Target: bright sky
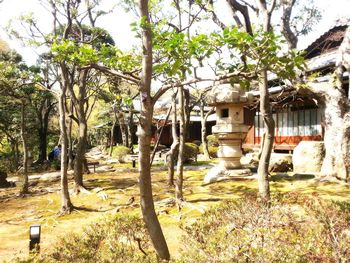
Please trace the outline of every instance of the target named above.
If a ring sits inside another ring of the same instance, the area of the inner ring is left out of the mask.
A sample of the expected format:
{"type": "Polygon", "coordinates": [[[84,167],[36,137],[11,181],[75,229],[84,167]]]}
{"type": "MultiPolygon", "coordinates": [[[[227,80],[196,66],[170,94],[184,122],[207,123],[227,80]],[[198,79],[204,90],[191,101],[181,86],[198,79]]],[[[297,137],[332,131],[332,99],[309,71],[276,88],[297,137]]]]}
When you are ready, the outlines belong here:
{"type": "MultiPolygon", "coordinates": [[[[32,48],[23,46],[15,39],[11,40],[4,30],[10,19],[14,19],[19,16],[32,11],[41,23],[41,25],[48,26],[51,24],[50,17],[46,10],[41,7],[37,0],[5,0],[0,6],[0,38],[8,42],[11,48],[16,49],[24,58],[30,64],[35,63],[36,57],[36,50],[32,48]]],[[[350,0],[315,0],[315,1],[323,12],[323,15],[321,20],[312,32],[306,37],[300,38],[299,47],[304,48],[333,25],[335,20],[341,18],[350,18],[350,0]]],[[[126,14],[122,8],[118,7],[115,12],[106,16],[102,19],[100,19],[98,26],[105,28],[106,30],[110,32],[116,43],[121,49],[127,49],[137,42],[133,37],[134,33],[130,31],[130,24],[136,18],[131,14],[126,14]]],[[[105,0],[106,6],[115,4],[118,1],[112,0],[105,0]]],[[[230,15],[228,12],[222,19],[227,21],[231,20],[230,15]]],[[[227,10],[223,4],[222,5],[221,10],[227,10]]],[[[220,2],[224,3],[224,0],[217,0],[220,2]]],[[[300,0],[304,2],[309,0],[300,0]]]]}

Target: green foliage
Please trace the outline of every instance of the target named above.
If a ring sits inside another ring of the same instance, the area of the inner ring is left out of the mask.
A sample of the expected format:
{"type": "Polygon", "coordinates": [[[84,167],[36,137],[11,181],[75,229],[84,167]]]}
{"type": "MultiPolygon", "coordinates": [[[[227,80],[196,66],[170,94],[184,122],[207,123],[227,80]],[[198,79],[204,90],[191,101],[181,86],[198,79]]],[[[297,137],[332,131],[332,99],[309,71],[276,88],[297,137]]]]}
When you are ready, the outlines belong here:
{"type": "MultiPolygon", "coordinates": [[[[217,155],[218,147],[214,146],[208,146],[209,157],[210,156],[212,158],[217,158],[217,155]]],[[[203,148],[203,144],[202,143],[199,147],[199,153],[204,154],[203,148]]]]}
{"type": "Polygon", "coordinates": [[[210,157],[215,158],[217,157],[218,147],[213,146],[209,146],[208,149],[209,155],[210,157]]]}
{"type": "Polygon", "coordinates": [[[216,136],[212,134],[213,135],[209,135],[207,136],[208,146],[210,147],[214,146],[212,147],[217,147],[219,146],[219,142],[217,136],[216,136]]]}
{"type": "Polygon", "coordinates": [[[108,32],[104,29],[97,27],[91,27],[83,24],[79,26],[73,23],[69,33],[68,39],[63,39],[59,37],[65,29],[63,26],[58,27],[57,36],[50,36],[53,38],[51,48],[52,53],[54,56],[54,61],[59,62],[63,61],[80,65],[82,66],[96,63],[101,60],[105,56],[110,55],[111,50],[114,50],[114,41],[108,32]]]}
{"type": "Polygon", "coordinates": [[[114,148],[113,146],[112,156],[116,158],[117,158],[117,159],[120,163],[124,163],[125,161],[125,159],[126,155],[130,153],[130,149],[128,147],[122,146],[115,146],[114,148]]]}
{"type": "Polygon", "coordinates": [[[82,43],[78,43],[74,41],[70,40],[64,40],[62,41],[56,41],[52,44],[51,49],[54,56],[54,61],[59,62],[64,61],[82,66],[86,66],[100,62],[109,67],[125,71],[130,71],[134,70],[136,66],[139,66],[141,61],[139,56],[132,54],[134,53],[123,52],[115,46],[111,46],[103,43],[97,48],[91,44],[82,43]]]}
{"type": "Polygon", "coordinates": [[[182,74],[189,69],[188,59],[190,54],[188,52],[186,40],[186,35],[182,32],[180,33],[175,30],[165,31],[155,28],[153,31],[153,41],[154,43],[153,48],[158,52],[159,52],[168,58],[154,65],[153,69],[156,74],[161,74],[165,76],[172,77],[178,76],[178,77],[182,78],[186,77],[182,74]]]}
{"type": "Polygon", "coordinates": [[[191,143],[197,144],[195,145],[200,146],[201,145],[201,141],[199,140],[195,140],[191,143]]]}
{"type": "MultiPolygon", "coordinates": [[[[0,89],[1,93],[0,98],[0,140],[2,140],[3,145],[0,150],[1,154],[7,158],[1,161],[7,167],[7,171],[13,171],[17,170],[19,165],[21,145],[20,131],[21,109],[22,105],[25,109],[25,116],[26,114],[25,125],[27,130],[35,129],[38,122],[35,117],[35,104],[42,96],[44,92],[40,91],[35,84],[37,81],[41,80],[39,75],[40,71],[38,67],[33,66],[29,67],[23,62],[21,56],[15,52],[9,51],[11,52],[0,52],[0,89]]],[[[27,142],[32,154],[37,150],[33,147],[38,144],[36,136],[27,136],[27,142]]]]}
{"type": "Polygon", "coordinates": [[[20,99],[35,92],[35,88],[34,85],[35,81],[40,80],[38,68],[36,67],[28,67],[22,60],[21,56],[15,52],[11,51],[12,52],[0,53],[0,86],[2,95],[9,95],[17,99],[20,99]]]}
{"type": "MultiPolygon", "coordinates": [[[[216,136],[213,134],[207,136],[208,149],[209,155],[210,157],[215,158],[217,157],[217,153],[219,144],[217,136],[216,136]]],[[[199,148],[199,152],[202,154],[204,153],[203,150],[203,145],[201,144],[199,148]]]]}
{"type": "MultiPolygon", "coordinates": [[[[283,79],[289,79],[291,80],[295,78],[298,70],[302,70],[305,66],[304,60],[300,52],[294,50],[286,52],[282,52],[282,48],[285,44],[285,41],[281,37],[276,35],[272,32],[266,32],[258,31],[252,35],[244,31],[240,31],[236,26],[232,28],[226,28],[221,35],[221,33],[216,33],[212,34],[213,44],[218,47],[222,48],[226,47],[230,50],[231,54],[230,56],[231,60],[229,64],[222,63],[221,60],[217,61],[217,65],[221,70],[231,72],[243,72],[248,75],[258,71],[264,69],[274,73],[279,77],[283,79]],[[250,58],[244,64],[242,60],[237,54],[245,54],[246,58],[250,58]]],[[[234,77],[234,82],[241,84],[242,88],[246,88],[249,83],[245,80],[235,79],[234,77]]]]}
{"type": "MultiPolygon", "coordinates": [[[[238,73],[233,75],[230,81],[239,84],[244,89],[249,89],[251,81],[261,69],[265,69],[276,74],[279,78],[292,80],[296,75],[296,70],[304,69],[304,61],[300,53],[293,51],[284,52],[282,48],[286,43],[280,37],[271,32],[264,32],[258,31],[252,35],[236,27],[228,28],[219,33],[203,34],[196,34],[189,37],[185,32],[173,27],[169,31],[169,20],[160,18],[156,23],[147,24],[144,17],[137,22],[132,23],[131,28],[140,36],[142,28],[150,26],[152,30],[153,51],[155,58],[153,66],[153,76],[176,81],[184,80],[187,74],[192,74],[193,62],[196,61],[201,67],[206,60],[210,64],[215,55],[216,67],[220,73],[238,73]],[[226,59],[222,59],[221,54],[224,49],[229,54],[226,59]]],[[[99,63],[122,72],[134,72],[141,66],[141,51],[124,52],[109,43],[101,41],[97,43],[81,43],[75,39],[63,40],[56,39],[51,47],[56,61],[65,61],[83,66],[99,63]]]]}
{"type": "Polygon", "coordinates": [[[53,168],[54,169],[57,171],[60,170],[61,165],[61,161],[60,158],[56,158],[52,160],[51,165],[53,168]]]}
{"type": "Polygon", "coordinates": [[[86,44],[79,44],[74,41],[67,39],[59,42],[55,41],[52,45],[51,51],[53,52],[55,62],[60,62],[65,61],[71,63],[75,63],[81,65],[86,65],[92,63],[96,63],[98,60],[98,50],[94,49],[92,45],[86,44]]]}
{"type": "Polygon", "coordinates": [[[116,47],[114,47],[103,45],[99,53],[99,60],[109,67],[125,71],[132,71],[137,67],[141,64],[141,59],[140,55],[138,55],[136,51],[127,52],[123,52],[119,49],[116,47]]]}
{"type": "Polygon", "coordinates": [[[60,239],[54,248],[52,253],[35,258],[28,262],[121,262],[156,262],[156,258],[154,253],[151,249],[151,243],[143,222],[140,218],[133,216],[121,215],[117,215],[113,217],[108,217],[86,227],[82,233],[69,235],[60,239]]]}
{"type": "Polygon", "coordinates": [[[293,9],[295,10],[294,15],[291,20],[291,28],[295,28],[294,29],[298,36],[299,35],[306,35],[311,32],[316,24],[320,21],[321,21],[322,15],[321,11],[320,11],[317,2],[316,4],[314,0],[310,0],[306,2],[300,1],[296,1],[296,5],[293,9]]]}
{"type": "Polygon", "coordinates": [[[183,159],[184,157],[184,162],[198,161],[197,160],[197,156],[199,152],[199,148],[196,144],[192,143],[185,143],[184,148],[184,154],[183,159]]]}
{"type": "Polygon", "coordinates": [[[262,205],[253,197],[245,197],[237,201],[227,201],[208,211],[197,221],[191,225],[183,225],[182,229],[186,232],[183,243],[185,247],[181,262],[345,262],[350,259],[350,253],[348,246],[350,240],[349,229],[350,225],[349,221],[350,213],[336,204],[324,201],[316,197],[308,198],[301,196],[294,197],[291,193],[291,198],[286,196],[269,207],[262,205]]]}
{"type": "Polygon", "coordinates": [[[4,149],[5,147],[1,147],[0,150],[0,172],[11,172],[16,171],[17,168],[16,163],[14,159],[15,158],[14,154],[8,146],[9,145],[5,145],[6,147],[8,149],[4,149]]]}

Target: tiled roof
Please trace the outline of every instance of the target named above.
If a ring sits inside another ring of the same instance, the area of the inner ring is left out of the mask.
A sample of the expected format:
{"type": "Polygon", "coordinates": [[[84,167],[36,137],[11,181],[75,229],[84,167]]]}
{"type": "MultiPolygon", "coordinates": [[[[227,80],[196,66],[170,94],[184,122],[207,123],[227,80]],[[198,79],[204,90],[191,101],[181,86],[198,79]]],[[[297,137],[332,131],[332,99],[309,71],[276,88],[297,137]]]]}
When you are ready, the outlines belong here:
{"type": "Polygon", "coordinates": [[[333,50],[330,52],[328,52],[312,58],[306,61],[307,67],[307,71],[313,71],[324,68],[330,66],[334,66],[337,58],[338,52],[338,50],[333,50]]]}
{"type": "Polygon", "coordinates": [[[307,58],[311,56],[312,57],[313,57],[320,54],[314,54],[315,50],[327,48],[326,44],[332,42],[338,42],[342,41],[343,35],[344,34],[336,34],[338,33],[336,32],[341,33],[341,31],[345,32],[346,28],[350,25],[350,19],[345,19],[347,20],[338,20],[330,26],[328,30],[323,33],[316,39],[304,49],[307,58]],[[329,39],[329,37],[331,37],[334,39],[329,39]]]}

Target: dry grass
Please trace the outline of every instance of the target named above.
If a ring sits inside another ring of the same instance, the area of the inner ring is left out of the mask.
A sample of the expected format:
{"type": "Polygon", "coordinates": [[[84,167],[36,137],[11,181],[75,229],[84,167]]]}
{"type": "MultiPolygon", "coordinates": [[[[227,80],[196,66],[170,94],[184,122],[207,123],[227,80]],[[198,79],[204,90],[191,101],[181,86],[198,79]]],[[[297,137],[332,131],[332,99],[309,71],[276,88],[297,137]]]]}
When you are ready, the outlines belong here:
{"type": "MultiPolygon", "coordinates": [[[[85,186],[90,190],[92,194],[81,194],[77,196],[72,196],[72,202],[78,208],[72,214],[60,217],[58,213],[60,205],[59,182],[48,183],[40,182],[31,188],[31,194],[23,198],[17,196],[18,189],[2,189],[0,193],[0,261],[9,260],[17,256],[26,255],[28,251],[28,230],[30,225],[38,223],[42,225],[42,240],[41,245],[42,251],[49,250],[52,244],[56,241],[57,237],[72,232],[78,232],[86,225],[109,213],[114,213],[119,206],[119,213],[133,213],[140,214],[139,204],[138,175],[135,169],[128,172],[101,173],[85,175],[85,186]],[[124,207],[131,197],[135,198],[134,206],[124,207]],[[108,199],[102,199],[106,194],[108,199]]],[[[253,180],[244,180],[224,182],[203,186],[202,181],[207,170],[197,171],[185,171],[185,180],[184,191],[186,202],[182,210],[178,211],[176,207],[166,205],[164,201],[174,197],[174,189],[168,187],[166,183],[166,172],[162,171],[154,172],[152,176],[153,180],[154,197],[158,214],[172,255],[176,257],[178,253],[180,237],[182,233],[179,227],[180,222],[192,222],[210,206],[224,199],[235,199],[247,193],[257,193],[257,183],[253,180]]],[[[286,176],[288,177],[272,176],[271,189],[274,195],[290,192],[310,194],[316,193],[327,199],[350,201],[350,188],[346,185],[318,181],[309,177],[286,176]]],[[[117,169],[130,168],[130,164],[124,164],[117,169]]],[[[70,182],[70,189],[74,185],[70,182]]]]}

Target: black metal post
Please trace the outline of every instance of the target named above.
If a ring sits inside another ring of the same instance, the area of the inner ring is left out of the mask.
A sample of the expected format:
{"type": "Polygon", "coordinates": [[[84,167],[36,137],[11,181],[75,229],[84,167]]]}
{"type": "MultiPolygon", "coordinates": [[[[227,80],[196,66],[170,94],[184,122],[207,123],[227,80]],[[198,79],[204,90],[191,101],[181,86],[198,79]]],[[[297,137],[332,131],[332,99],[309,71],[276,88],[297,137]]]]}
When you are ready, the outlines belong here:
{"type": "Polygon", "coordinates": [[[30,241],[29,246],[29,252],[32,253],[39,253],[40,251],[40,245],[41,229],[41,225],[32,225],[30,226],[29,237],[30,241]]]}

